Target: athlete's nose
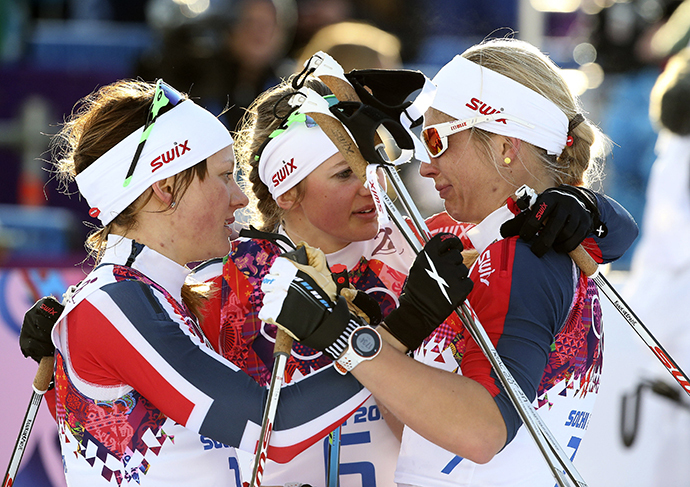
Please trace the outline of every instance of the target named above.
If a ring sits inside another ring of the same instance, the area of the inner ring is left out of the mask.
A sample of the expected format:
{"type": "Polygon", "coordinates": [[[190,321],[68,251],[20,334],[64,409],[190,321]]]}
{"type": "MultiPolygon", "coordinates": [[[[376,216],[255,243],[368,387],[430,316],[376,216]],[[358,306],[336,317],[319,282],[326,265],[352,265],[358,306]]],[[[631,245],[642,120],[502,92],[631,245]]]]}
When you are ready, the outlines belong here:
{"type": "Polygon", "coordinates": [[[231,191],[230,206],[236,209],[242,208],[247,206],[249,202],[247,195],[243,192],[237,183],[233,181],[230,189],[231,191]]]}
{"type": "Polygon", "coordinates": [[[419,172],[422,177],[432,178],[438,175],[439,171],[435,163],[434,159],[432,158],[430,163],[421,162],[419,166],[419,172]]]}

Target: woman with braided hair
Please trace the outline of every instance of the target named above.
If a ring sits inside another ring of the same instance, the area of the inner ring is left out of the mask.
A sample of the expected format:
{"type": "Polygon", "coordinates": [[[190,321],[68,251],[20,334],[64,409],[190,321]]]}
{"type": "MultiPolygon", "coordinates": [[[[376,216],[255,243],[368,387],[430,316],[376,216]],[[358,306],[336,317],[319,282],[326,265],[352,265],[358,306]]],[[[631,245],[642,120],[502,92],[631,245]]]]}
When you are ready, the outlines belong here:
{"type": "MultiPolygon", "coordinates": [[[[234,145],[238,165],[254,197],[250,201],[252,222],[260,231],[243,231],[226,259],[208,262],[194,273],[198,280],[215,282],[221,291],[206,309],[205,333],[225,357],[238,364],[261,385],[269,384],[273,367],[273,344],[276,326],[261,321],[258,316],[262,303],[261,281],[277,257],[301,241],[323,250],[333,271],[340,271],[339,278],[374,298],[384,317],[398,305],[398,298],[415,255],[392,223],[379,226],[372,196],[325,134],[311,119],[297,113],[289,116],[288,96],[295,91],[290,79],[258,96],[249,110],[234,145]],[[275,173],[279,184],[275,188],[272,180],[275,173]]],[[[341,486],[368,484],[391,486],[399,449],[399,441],[387,426],[378,405],[370,397],[341,428],[343,444],[340,454],[341,486]]],[[[281,485],[297,481],[317,487],[324,485],[327,469],[324,439],[285,465],[268,461],[263,482],[268,485],[281,485]]],[[[295,342],[287,367],[286,382],[291,383],[331,367],[332,359],[319,351],[295,342]]],[[[305,84],[333,103],[337,102],[322,82],[310,77],[305,84]]]]}

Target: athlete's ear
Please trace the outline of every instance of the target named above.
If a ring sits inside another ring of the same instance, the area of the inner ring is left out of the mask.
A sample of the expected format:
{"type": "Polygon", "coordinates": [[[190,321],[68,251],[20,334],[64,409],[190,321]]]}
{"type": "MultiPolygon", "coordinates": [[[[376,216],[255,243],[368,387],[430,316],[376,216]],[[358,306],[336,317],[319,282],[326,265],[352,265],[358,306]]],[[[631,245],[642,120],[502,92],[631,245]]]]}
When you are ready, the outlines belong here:
{"type": "Polygon", "coordinates": [[[515,137],[503,137],[503,142],[500,147],[501,155],[500,153],[501,160],[505,160],[505,158],[509,158],[511,160],[516,160],[521,147],[521,140],[515,137]]]}
{"type": "Polygon", "coordinates": [[[164,206],[170,207],[173,202],[172,189],[173,178],[166,178],[151,185],[153,191],[155,196],[159,199],[164,206]]]}
{"type": "Polygon", "coordinates": [[[296,186],[287,191],[278,197],[276,200],[277,205],[282,209],[288,211],[296,208],[299,204],[299,194],[298,190],[296,186]]]}

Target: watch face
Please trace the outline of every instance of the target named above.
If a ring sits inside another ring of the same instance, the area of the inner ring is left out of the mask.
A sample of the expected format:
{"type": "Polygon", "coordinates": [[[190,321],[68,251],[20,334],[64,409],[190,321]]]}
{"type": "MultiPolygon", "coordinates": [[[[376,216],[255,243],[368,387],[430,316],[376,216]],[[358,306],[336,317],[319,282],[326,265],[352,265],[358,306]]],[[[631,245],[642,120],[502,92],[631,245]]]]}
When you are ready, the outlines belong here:
{"type": "Polygon", "coordinates": [[[359,355],[366,358],[375,356],[380,347],[380,340],[378,335],[374,330],[367,328],[362,328],[355,330],[352,336],[352,346],[354,351],[359,355]]]}

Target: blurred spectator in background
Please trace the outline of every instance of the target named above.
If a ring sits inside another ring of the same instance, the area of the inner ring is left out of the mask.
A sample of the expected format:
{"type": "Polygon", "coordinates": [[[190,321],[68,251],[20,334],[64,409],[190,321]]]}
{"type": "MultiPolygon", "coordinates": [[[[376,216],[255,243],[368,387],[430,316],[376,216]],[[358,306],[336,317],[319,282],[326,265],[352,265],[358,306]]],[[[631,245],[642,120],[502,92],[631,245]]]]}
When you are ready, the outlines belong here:
{"type": "Polygon", "coordinates": [[[381,68],[386,69],[395,69],[403,67],[400,53],[401,45],[399,39],[393,35],[369,24],[351,21],[332,24],[321,29],[314,35],[303,49],[297,59],[296,71],[300,71],[305,61],[318,51],[323,51],[332,56],[343,68],[346,73],[354,69],[381,68]]]}
{"type": "Polygon", "coordinates": [[[281,63],[285,60],[286,50],[291,41],[295,15],[293,0],[217,0],[214,10],[193,20],[160,22],[163,4],[173,4],[172,0],[152,0],[149,15],[153,26],[161,30],[162,44],[143,55],[135,74],[149,81],[160,78],[189,92],[202,106],[219,115],[226,106],[231,107],[223,117],[227,127],[234,131],[245,110],[258,94],[279,81],[281,63]]]}
{"type": "Polygon", "coordinates": [[[327,26],[347,21],[361,21],[372,25],[397,37],[400,43],[399,49],[402,62],[408,63],[417,61],[419,46],[430,24],[427,20],[429,13],[424,4],[417,0],[297,0],[298,12],[298,19],[293,43],[289,53],[292,58],[299,58],[305,47],[320,30],[327,26]]]}
{"type": "Polygon", "coordinates": [[[430,30],[432,23],[428,20],[429,12],[426,3],[419,0],[352,0],[355,7],[355,18],[364,20],[397,37],[400,41],[400,56],[403,63],[411,63],[418,59],[420,45],[424,37],[430,30]]]}
{"type": "MultiPolygon", "coordinates": [[[[622,293],[642,321],[686,373],[690,372],[690,331],[687,325],[687,318],[690,314],[690,254],[687,250],[687,243],[690,239],[690,48],[685,48],[671,58],[651,93],[650,118],[660,131],[656,148],[658,157],[653,165],[647,188],[647,200],[641,227],[641,238],[632,259],[631,273],[622,293]]],[[[646,350],[630,351],[641,358],[642,384],[658,380],[669,384],[668,390],[677,396],[678,401],[673,402],[650,393],[643,401],[637,447],[643,449],[645,458],[653,470],[654,486],[687,485],[690,474],[690,464],[686,461],[690,456],[690,417],[688,397],[658,363],[656,358],[646,350]]]]}
{"type": "MultiPolygon", "coordinates": [[[[666,20],[678,4],[677,0],[629,0],[609,2],[608,6],[590,17],[591,25],[590,40],[597,52],[596,60],[605,72],[604,81],[601,87],[603,102],[601,127],[614,143],[612,156],[609,160],[605,182],[606,193],[621,203],[637,221],[641,221],[645,200],[645,189],[653,161],[656,135],[648,116],[649,94],[660,71],[660,59],[651,52],[650,45],[652,35],[666,20]]],[[[625,269],[629,267],[635,243],[622,258],[613,264],[614,268],[625,269]]]]}
{"type": "Polygon", "coordinates": [[[5,0],[0,2],[0,63],[10,62],[14,62],[20,57],[22,47],[21,43],[22,33],[25,28],[26,20],[28,16],[25,5],[19,0],[5,0]]]}
{"type": "Polygon", "coordinates": [[[289,54],[291,57],[296,58],[304,47],[316,33],[323,27],[353,18],[354,12],[354,7],[351,0],[297,0],[297,10],[298,14],[294,37],[289,54]]]}

